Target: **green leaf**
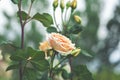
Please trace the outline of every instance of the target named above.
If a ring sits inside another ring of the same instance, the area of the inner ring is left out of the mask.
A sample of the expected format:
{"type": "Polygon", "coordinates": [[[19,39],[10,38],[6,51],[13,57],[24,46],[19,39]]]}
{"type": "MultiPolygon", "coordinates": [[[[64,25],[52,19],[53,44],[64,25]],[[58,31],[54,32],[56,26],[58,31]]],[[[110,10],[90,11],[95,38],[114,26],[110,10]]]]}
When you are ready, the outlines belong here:
{"type": "Polygon", "coordinates": [[[93,80],[92,75],[89,71],[85,65],[78,65],[74,67],[73,68],[73,76],[74,80],[93,80]]]}
{"type": "MultiPolygon", "coordinates": [[[[26,20],[30,18],[31,18],[26,12],[22,11],[21,12],[22,20],[26,20]]],[[[18,10],[17,15],[20,16],[20,12],[18,10]]]]}
{"type": "Polygon", "coordinates": [[[31,68],[27,68],[27,66],[24,71],[24,80],[37,80],[37,74],[35,70],[31,68]]]}
{"type": "Polygon", "coordinates": [[[63,69],[62,72],[62,77],[65,79],[69,79],[70,76],[67,71],[63,69]]]}
{"type": "Polygon", "coordinates": [[[19,68],[19,64],[13,64],[9,66],[8,66],[6,70],[6,71],[14,69],[18,69],[19,68]]]}
{"type": "Polygon", "coordinates": [[[32,60],[36,60],[36,61],[40,60],[44,60],[45,58],[45,53],[43,51],[39,51],[32,49],[34,48],[28,47],[27,50],[26,54],[28,57],[32,57],[32,60]]]}
{"type": "Polygon", "coordinates": [[[11,54],[12,54],[17,50],[20,48],[11,43],[7,42],[2,42],[4,43],[0,44],[0,49],[2,50],[2,54],[5,55],[6,53],[11,54]]]}
{"type": "Polygon", "coordinates": [[[14,4],[18,4],[19,2],[19,0],[11,0],[14,4]]]}
{"type": "Polygon", "coordinates": [[[41,14],[39,13],[38,13],[34,15],[32,19],[38,20],[39,21],[46,27],[51,27],[49,26],[54,23],[53,22],[52,16],[46,13],[41,14]]]}
{"type": "Polygon", "coordinates": [[[36,53],[32,58],[32,60],[44,60],[45,58],[45,53],[42,51],[37,51],[36,53]]]}
{"type": "Polygon", "coordinates": [[[49,70],[48,72],[48,70],[42,73],[44,74],[41,75],[41,79],[39,80],[52,80],[52,79],[48,77],[49,70]]]}
{"type": "Polygon", "coordinates": [[[32,4],[35,0],[31,0],[32,4]]]}
{"type": "Polygon", "coordinates": [[[52,78],[48,78],[48,80],[54,80],[52,78]]]}
{"type": "Polygon", "coordinates": [[[26,51],[26,55],[33,57],[31,56],[35,55],[36,51],[37,50],[32,49],[34,48],[28,47],[26,51]]]}
{"type": "Polygon", "coordinates": [[[84,54],[82,55],[89,57],[93,57],[91,54],[86,51],[82,49],[80,53],[80,54],[84,54]]]}
{"type": "Polygon", "coordinates": [[[47,13],[43,13],[42,15],[48,20],[50,24],[53,24],[53,20],[51,15],[47,13]]]}
{"type": "Polygon", "coordinates": [[[54,27],[48,27],[47,30],[48,33],[55,32],[57,32],[57,29],[54,27]]]}
{"type": "Polygon", "coordinates": [[[31,59],[29,60],[35,60],[33,61],[37,60],[35,61],[44,60],[45,58],[45,53],[43,51],[39,51],[32,49],[34,48],[29,47],[26,49],[20,49],[14,52],[15,53],[11,55],[10,58],[11,60],[16,61],[21,61],[25,60],[25,61],[29,59],[30,57],[31,59]]]}
{"type": "Polygon", "coordinates": [[[21,48],[19,51],[18,49],[15,53],[10,56],[10,59],[14,61],[19,61],[26,60],[25,54],[25,50],[21,50],[21,48]]]}
{"type": "Polygon", "coordinates": [[[74,26],[70,28],[69,33],[77,34],[82,31],[82,27],[79,25],[74,25],[74,26]]]}
{"type": "Polygon", "coordinates": [[[49,65],[48,61],[44,59],[44,60],[35,61],[33,60],[30,61],[34,68],[40,71],[43,71],[48,70],[49,66],[49,65]]]}

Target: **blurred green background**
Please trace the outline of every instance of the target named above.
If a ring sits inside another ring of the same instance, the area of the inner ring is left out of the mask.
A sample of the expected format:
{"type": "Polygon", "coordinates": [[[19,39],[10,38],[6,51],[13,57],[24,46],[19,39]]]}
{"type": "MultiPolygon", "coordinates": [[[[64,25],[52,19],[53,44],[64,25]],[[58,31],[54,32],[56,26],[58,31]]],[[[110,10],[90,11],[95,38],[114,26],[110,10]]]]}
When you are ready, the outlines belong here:
{"type": "MultiPolygon", "coordinates": [[[[120,80],[120,0],[115,0],[112,2],[111,3],[112,0],[79,0],[78,3],[78,7],[75,13],[76,14],[78,14],[82,19],[83,30],[80,36],[77,41],[77,46],[81,46],[80,47],[93,55],[93,57],[91,58],[87,58],[84,56],[78,56],[74,61],[75,63],[82,64],[86,64],[91,73],[92,71],[93,77],[96,80],[120,80]],[[112,3],[115,2],[113,7],[112,3]],[[77,61],[80,60],[80,62],[77,61]]],[[[4,43],[5,42],[11,42],[19,47],[20,43],[20,27],[18,18],[16,14],[17,10],[17,6],[13,4],[10,0],[1,0],[0,3],[0,16],[1,14],[0,23],[0,44],[4,43]],[[12,10],[12,11],[10,14],[8,9],[7,11],[7,7],[8,5],[5,5],[5,1],[9,3],[10,6],[11,4],[12,10]],[[4,5],[6,8],[5,10],[3,7],[4,5]]],[[[25,46],[30,46],[36,48],[34,49],[38,49],[39,43],[40,42],[44,40],[46,35],[43,33],[46,33],[46,28],[44,28],[42,24],[35,21],[31,21],[33,22],[28,23],[25,28],[25,46]]],[[[31,15],[35,14],[37,12],[44,13],[42,12],[47,12],[51,14],[52,16],[52,1],[50,0],[36,0],[33,6],[31,15]]],[[[9,78],[11,73],[9,72],[5,73],[5,68],[9,65],[5,62],[9,61],[5,58],[5,59],[0,58],[0,80],[9,80],[9,78]]],[[[27,10],[29,3],[29,1],[28,0],[24,0],[23,9],[27,10]]],[[[8,58],[8,55],[4,55],[7,56],[8,58]]],[[[60,11],[56,12],[59,13],[59,12],[60,11]]]]}

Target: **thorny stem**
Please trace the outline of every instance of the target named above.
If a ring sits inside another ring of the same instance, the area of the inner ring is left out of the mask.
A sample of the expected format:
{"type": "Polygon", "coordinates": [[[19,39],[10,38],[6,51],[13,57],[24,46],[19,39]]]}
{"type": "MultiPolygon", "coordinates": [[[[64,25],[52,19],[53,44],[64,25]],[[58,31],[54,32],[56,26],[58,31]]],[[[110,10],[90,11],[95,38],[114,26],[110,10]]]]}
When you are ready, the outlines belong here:
{"type": "MultiPolygon", "coordinates": [[[[18,8],[18,12],[20,21],[21,29],[21,49],[25,48],[24,47],[24,27],[27,22],[27,20],[29,16],[32,6],[32,2],[31,4],[28,11],[28,15],[25,21],[23,23],[22,20],[22,15],[21,10],[22,12],[21,8],[22,4],[22,0],[19,0],[18,8]]],[[[19,66],[19,80],[23,80],[23,70],[22,61],[20,61],[19,64],[20,68],[19,66]]]]}
{"type": "Polygon", "coordinates": [[[21,29],[21,49],[25,48],[24,47],[24,26],[26,25],[23,25],[22,18],[21,10],[21,6],[22,0],[19,0],[18,9],[19,11],[18,12],[20,21],[21,29]]]}
{"type": "MultiPolygon", "coordinates": [[[[27,21],[29,17],[32,7],[33,2],[31,2],[28,12],[28,14],[25,21],[24,21],[23,25],[25,26],[26,23],[30,21],[27,21]]],[[[29,20],[31,20],[30,18],[29,20]]]]}
{"type": "Polygon", "coordinates": [[[51,59],[51,61],[50,65],[51,63],[50,68],[50,73],[49,77],[52,78],[53,78],[53,73],[52,72],[53,68],[53,64],[56,53],[53,53],[53,55],[51,59]]]}
{"type": "MultiPolygon", "coordinates": [[[[20,21],[21,29],[21,49],[25,48],[24,47],[24,27],[22,21],[21,8],[21,6],[22,0],[19,0],[18,9],[19,11],[18,12],[20,21]]],[[[19,66],[19,80],[22,80],[23,78],[23,74],[22,65],[22,61],[20,61],[19,64],[20,68],[19,66]]]]}
{"type": "Polygon", "coordinates": [[[54,69],[58,67],[62,62],[68,58],[69,57],[66,57],[62,59],[54,68],[54,69]]]}
{"type": "Polygon", "coordinates": [[[27,61],[23,67],[23,76],[25,71],[26,65],[27,65],[29,61],[27,61]]]}

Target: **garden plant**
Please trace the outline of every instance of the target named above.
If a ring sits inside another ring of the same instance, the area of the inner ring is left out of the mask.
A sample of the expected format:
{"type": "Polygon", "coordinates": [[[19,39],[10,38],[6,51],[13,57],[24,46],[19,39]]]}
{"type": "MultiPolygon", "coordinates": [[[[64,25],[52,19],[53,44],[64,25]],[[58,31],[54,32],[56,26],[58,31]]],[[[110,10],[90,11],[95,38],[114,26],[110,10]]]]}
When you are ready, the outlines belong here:
{"type": "MultiPolygon", "coordinates": [[[[92,75],[87,68],[85,64],[74,64],[73,60],[79,56],[84,55],[88,57],[92,57],[89,53],[85,52],[82,48],[81,50],[80,46],[76,44],[79,42],[78,37],[79,39],[81,34],[84,29],[84,28],[82,25],[82,19],[78,16],[80,15],[75,14],[75,10],[77,6],[77,0],[73,0],[66,2],[63,0],[54,0],[52,4],[53,14],[44,13],[40,13],[36,12],[36,14],[32,15],[31,16],[31,12],[34,7],[32,5],[38,0],[30,0],[30,3],[28,7],[28,11],[23,10],[22,7],[24,0],[11,0],[15,6],[16,5],[18,7],[18,11],[16,11],[17,16],[19,21],[19,23],[21,27],[21,45],[19,46],[17,46],[13,44],[11,44],[14,49],[15,47],[14,51],[10,52],[10,59],[11,61],[9,65],[6,70],[6,71],[11,70],[13,70],[12,75],[15,75],[16,73],[17,78],[13,78],[12,80],[93,80],[92,75]],[[30,21],[34,20],[41,23],[46,29],[47,33],[44,33],[47,35],[44,41],[37,44],[39,44],[39,45],[37,49],[34,48],[30,46],[25,47],[24,41],[26,37],[25,34],[25,30],[26,24],[32,22],[30,21]],[[61,15],[57,15],[56,12],[57,8],[61,8],[60,9],[59,13],[61,13],[61,15]],[[61,19],[57,19],[57,16],[61,16],[61,19]],[[62,23],[57,23],[60,22],[62,23]]],[[[1,46],[4,46],[4,44],[1,44],[1,46]]],[[[79,61],[76,62],[79,63],[79,61]]]]}

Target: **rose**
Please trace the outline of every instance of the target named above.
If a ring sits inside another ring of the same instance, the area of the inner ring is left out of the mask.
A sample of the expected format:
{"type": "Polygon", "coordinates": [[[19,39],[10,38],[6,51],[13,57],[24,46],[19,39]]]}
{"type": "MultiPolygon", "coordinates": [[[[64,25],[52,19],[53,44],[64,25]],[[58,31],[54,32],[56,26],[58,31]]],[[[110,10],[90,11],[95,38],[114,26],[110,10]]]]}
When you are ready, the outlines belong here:
{"type": "Polygon", "coordinates": [[[41,43],[40,44],[39,48],[40,50],[45,52],[45,57],[47,60],[48,55],[47,57],[47,50],[51,49],[53,48],[49,45],[48,41],[45,41],[41,43]]]}
{"type": "Polygon", "coordinates": [[[48,49],[51,49],[51,47],[48,42],[49,41],[45,41],[41,43],[40,44],[39,49],[42,51],[46,52],[48,49]]]}
{"type": "Polygon", "coordinates": [[[71,41],[71,40],[64,36],[58,33],[51,33],[48,38],[48,41],[51,47],[55,50],[63,55],[71,54],[70,53],[74,48],[75,50],[75,46],[71,41]]]}

